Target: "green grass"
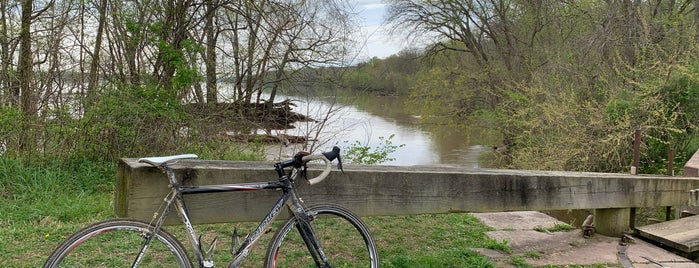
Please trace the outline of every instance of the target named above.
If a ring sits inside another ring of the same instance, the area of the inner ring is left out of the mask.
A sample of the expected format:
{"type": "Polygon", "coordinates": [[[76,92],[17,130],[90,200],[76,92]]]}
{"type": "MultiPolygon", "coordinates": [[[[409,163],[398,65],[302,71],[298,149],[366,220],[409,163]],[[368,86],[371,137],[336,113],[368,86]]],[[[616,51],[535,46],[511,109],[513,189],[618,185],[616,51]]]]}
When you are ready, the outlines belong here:
{"type": "MultiPolygon", "coordinates": [[[[0,267],[36,267],[41,265],[53,249],[70,234],[92,222],[114,217],[111,205],[116,165],[103,166],[87,161],[76,161],[72,163],[47,162],[29,164],[20,160],[9,159],[0,157],[0,236],[4,239],[0,246],[0,267]]],[[[488,248],[508,251],[508,244],[487,238],[483,232],[491,230],[469,214],[431,215],[380,217],[363,217],[377,242],[383,267],[495,267],[487,258],[474,252],[469,248],[488,248]]],[[[215,235],[220,237],[216,256],[217,266],[224,266],[230,258],[230,236],[235,226],[243,236],[254,228],[254,223],[233,223],[196,226],[198,232],[204,235],[203,241],[211,241],[215,235]]],[[[246,261],[246,267],[258,267],[262,264],[266,246],[273,233],[269,232],[259,241],[246,261]]],[[[175,235],[189,252],[189,244],[181,228],[166,226],[167,230],[175,235]]]]}
{"type": "Polygon", "coordinates": [[[555,224],[554,226],[546,228],[542,226],[538,226],[534,228],[535,231],[542,232],[566,232],[574,230],[575,228],[568,224],[555,224]]]}

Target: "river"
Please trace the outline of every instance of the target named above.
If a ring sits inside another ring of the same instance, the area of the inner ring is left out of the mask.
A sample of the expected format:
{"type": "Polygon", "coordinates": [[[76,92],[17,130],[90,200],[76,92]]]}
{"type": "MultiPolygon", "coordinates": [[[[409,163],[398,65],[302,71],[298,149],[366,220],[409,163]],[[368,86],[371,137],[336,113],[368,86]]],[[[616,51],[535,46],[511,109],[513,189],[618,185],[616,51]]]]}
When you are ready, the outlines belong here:
{"type": "MultiPolygon", "coordinates": [[[[311,99],[306,97],[290,97],[298,107],[293,108],[295,112],[305,114],[319,120],[319,122],[297,122],[294,129],[280,131],[280,133],[290,135],[318,137],[313,147],[328,151],[334,144],[346,149],[357,142],[375,148],[380,145],[388,139],[394,145],[404,145],[388,156],[393,159],[380,164],[385,165],[423,165],[446,164],[475,168],[479,167],[478,158],[481,153],[490,149],[496,140],[488,131],[476,130],[465,131],[444,125],[431,125],[422,123],[418,115],[405,106],[405,98],[389,96],[374,96],[350,99],[344,98],[340,101],[333,97],[311,99]]],[[[272,148],[271,152],[293,152],[301,149],[299,145],[290,145],[283,148],[272,148]]]]}

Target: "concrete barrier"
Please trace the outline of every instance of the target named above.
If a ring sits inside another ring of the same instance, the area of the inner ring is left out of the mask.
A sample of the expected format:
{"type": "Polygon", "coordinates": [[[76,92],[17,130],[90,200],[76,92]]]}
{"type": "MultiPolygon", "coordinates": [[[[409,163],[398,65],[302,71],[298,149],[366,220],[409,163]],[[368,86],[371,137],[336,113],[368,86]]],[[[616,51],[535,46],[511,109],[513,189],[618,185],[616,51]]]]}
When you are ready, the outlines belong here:
{"type": "MultiPolygon", "coordinates": [[[[438,166],[353,166],[347,165],[344,174],[334,170],[325,181],[313,186],[308,186],[302,181],[296,183],[298,190],[307,204],[327,202],[337,203],[346,206],[360,215],[399,215],[465,212],[521,211],[530,210],[598,209],[601,213],[595,217],[598,233],[616,235],[619,230],[628,230],[628,208],[672,206],[686,204],[688,190],[699,188],[699,178],[655,176],[640,176],[624,174],[473,169],[438,166]]],[[[149,220],[167,192],[167,181],[164,174],[155,168],[139,163],[134,159],[121,159],[118,168],[115,197],[115,211],[118,216],[149,220]]],[[[186,195],[187,206],[195,223],[208,223],[246,221],[258,221],[265,215],[279,195],[276,191],[262,191],[186,195]]],[[[184,185],[200,185],[277,180],[270,162],[243,162],[196,160],[185,160],[175,165],[176,173],[183,178],[184,185]]],[[[319,171],[311,166],[309,177],[319,171]]]]}

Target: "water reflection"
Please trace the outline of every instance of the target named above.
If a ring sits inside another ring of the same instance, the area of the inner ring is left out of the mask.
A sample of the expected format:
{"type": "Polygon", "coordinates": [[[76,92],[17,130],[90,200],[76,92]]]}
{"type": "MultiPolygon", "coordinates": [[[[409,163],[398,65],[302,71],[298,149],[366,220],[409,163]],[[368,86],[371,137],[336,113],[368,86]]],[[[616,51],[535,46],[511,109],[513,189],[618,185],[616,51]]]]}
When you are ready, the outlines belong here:
{"type": "MultiPolygon", "coordinates": [[[[391,141],[394,145],[406,144],[389,156],[395,159],[382,164],[389,165],[410,165],[453,164],[473,168],[478,167],[478,155],[491,146],[484,146],[490,137],[474,137],[473,132],[441,125],[433,125],[421,124],[416,114],[407,109],[403,98],[380,96],[360,99],[338,101],[334,98],[316,99],[293,97],[298,106],[294,111],[307,114],[320,122],[298,122],[295,129],[283,131],[288,135],[307,135],[313,137],[317,135],[318,143],[313,146],[324,150],[333,145],[348,147],[356,141],[374,148],[381,145],[379,137],[387,138],[394,135],[391,141]],[[323,130],[318,133],[319,128],[323,130]]],[[[292,148],[288,152],[298,148],[292,148]]],[[[478,136],[478,132],[473,131],[478,136]]]]}

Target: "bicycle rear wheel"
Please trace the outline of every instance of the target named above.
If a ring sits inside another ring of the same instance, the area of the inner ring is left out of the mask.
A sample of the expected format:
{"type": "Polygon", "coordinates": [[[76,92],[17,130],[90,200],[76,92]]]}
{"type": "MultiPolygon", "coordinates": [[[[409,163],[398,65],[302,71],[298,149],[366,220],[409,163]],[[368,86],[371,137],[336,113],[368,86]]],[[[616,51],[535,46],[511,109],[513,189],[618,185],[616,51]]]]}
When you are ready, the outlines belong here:
{"type": "MultiPolygon", "coordinates": [[[[78,231],[65,240],[54,250],[45,263],[43,267],[131,267],[148,236],[152,235],[153,226],[143,222],[127,219],[111,219],[93,224],[78,231]]],[[[173,236],[161,229],[155,233],[153,238],[140,262],[138,267],[192,267],[191,261],[182,246],[173,236]]]]}
{"type": "MultiPolygon", "coordinates": [[[[365,224],[351,211],[338,205],[325,204],[311,207],[307,210],[315,234],[332,267],[379,267],[379,262],[378,252],[374,240],[365,224]]],[[[267,250],[265,261],[265,267],[317,267],[298,231],[292,231],[297,229],[297,220],[292,217],[283,223],[274,235],[267,250]]]]}

